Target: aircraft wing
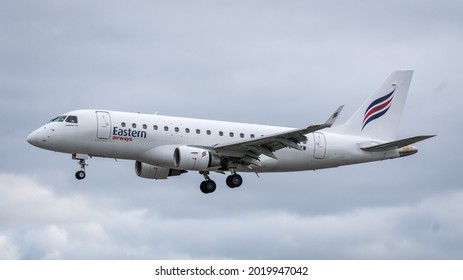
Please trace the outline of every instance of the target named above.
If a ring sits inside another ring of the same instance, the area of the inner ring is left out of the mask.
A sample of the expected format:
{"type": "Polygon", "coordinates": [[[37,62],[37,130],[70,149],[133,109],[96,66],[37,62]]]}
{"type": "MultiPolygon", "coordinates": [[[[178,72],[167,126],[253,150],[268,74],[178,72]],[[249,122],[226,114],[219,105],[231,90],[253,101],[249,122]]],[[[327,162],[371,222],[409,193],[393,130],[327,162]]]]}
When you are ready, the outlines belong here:
{"type": "Polygon", "coordinates": [[[256,164],[256,161],[261,154],[265,155],[275,159],[278,159],[273,152],[287,147],[301,150],[301,148],[298,144],[308,139],[305,135],[325,128],[331,127],[340,113],[344,106],[340,106],[330,117],[325,123],[316,125],[311,125],[305,128],[291,130],[264,136],[258,138],[233,142],[230,143],[218,144],[212,147],[216,151],[221,154],[227,156],[235,156],[246,162],[246,157],[249,158],[247,164],[256,164]]]}

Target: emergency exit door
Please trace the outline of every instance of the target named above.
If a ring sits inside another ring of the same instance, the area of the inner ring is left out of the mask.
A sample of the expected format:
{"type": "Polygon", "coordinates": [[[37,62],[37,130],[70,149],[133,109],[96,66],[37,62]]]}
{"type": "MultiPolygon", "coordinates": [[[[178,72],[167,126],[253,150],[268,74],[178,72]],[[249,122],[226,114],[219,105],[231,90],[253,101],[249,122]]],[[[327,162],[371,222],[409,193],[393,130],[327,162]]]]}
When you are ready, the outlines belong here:
{"type": "Polygon", "coordinates": [[[111,125],[110,114],[107,112],[102,111],[98,111],[96,112],[97,120],[97,138],[100,139],[109,139],[111,134],[111,125]]]}

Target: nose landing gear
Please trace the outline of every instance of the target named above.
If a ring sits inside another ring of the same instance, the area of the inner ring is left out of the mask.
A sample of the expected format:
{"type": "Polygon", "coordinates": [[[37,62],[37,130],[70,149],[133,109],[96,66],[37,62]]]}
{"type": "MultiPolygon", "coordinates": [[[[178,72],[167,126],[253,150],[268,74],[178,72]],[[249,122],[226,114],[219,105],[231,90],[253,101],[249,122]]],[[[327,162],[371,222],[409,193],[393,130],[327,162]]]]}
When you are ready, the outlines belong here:
{"type": "Polygon", "coordinates": [[[75,175],[76,179],[81,180],[85,178],[86,177],[85,168],[88,164],[85,163],[86,159],[88,159],[88,155],[78,154],[73,154],[72,158],[79,161],[78,164],[80,165],[81,169],[81,170],[76,172],[75,175]]]}

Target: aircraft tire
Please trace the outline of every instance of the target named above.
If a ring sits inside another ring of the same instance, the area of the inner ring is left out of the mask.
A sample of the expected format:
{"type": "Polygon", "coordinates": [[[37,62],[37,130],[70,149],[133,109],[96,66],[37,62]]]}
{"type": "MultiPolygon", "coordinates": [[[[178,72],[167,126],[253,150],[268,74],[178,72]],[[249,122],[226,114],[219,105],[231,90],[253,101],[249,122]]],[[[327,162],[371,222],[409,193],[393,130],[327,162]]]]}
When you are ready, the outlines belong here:
{"type": "Polygon", "coordinates": [[[210,180],[205,180],[207,181],[203,181],[200,185],[200,190],[205,194],[214,192],[216,189],[216,183],[214,181],[210,180]]]}
{"type": "Polygon", "coordinates": [[[84,179],[86,175],[84,171],[79,171],[75,173],[75,175],[76,179],[80,180],[84,179]]]}
{"type": "Polygon", "coordinates": [[[242,177],[238,174],[233,174],[229,176],[228,176],[226,180],[226,183],[228,187],[233,188],[240,187],[243,182],[243,181],[242,177]]]}

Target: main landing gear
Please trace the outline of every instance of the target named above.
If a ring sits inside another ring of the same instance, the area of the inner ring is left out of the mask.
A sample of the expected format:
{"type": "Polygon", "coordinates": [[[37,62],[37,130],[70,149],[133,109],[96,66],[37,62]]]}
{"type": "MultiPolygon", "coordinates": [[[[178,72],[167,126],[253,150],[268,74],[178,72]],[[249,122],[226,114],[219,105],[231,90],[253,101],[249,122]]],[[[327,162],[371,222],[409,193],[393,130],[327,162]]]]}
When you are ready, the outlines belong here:
{"type": "Polygon", "coordinates": [[[238,174],[234,173],[234,174],[228,176],[226,180],[226,182],[227,186],[231,188],[235,188],[241,186],[241,185],[243,181],[242,177],[238,174]]]}
{"type": "Polygon", "coordinates": [[[75,175],[76,179],[81,180],[85,178],[86,177],[85,168],[87,165],[85,161],[88,157],[87,155],[77,154],[73,154],[73,159],[80,161],[78,162],[79,166],[80,164],[81,170],[76,172],[75,175]]]}
{"type": "Polygon", "coordinates": [[[212,180],[210,179],[208,170],[204,172],[200,172],[204,177],[205,180],[200,184],[200,190],[205,194],[214,192],[216,189],[216,183],[212,180]]]}
{"type": "MultiPolygon", "coordinates": [[[[214,192],[216,189],[216,183],[212,180],[210,179],[208,170],[203,172],[200,172],[204,177],[205,180],[200,184],[200,190],[204,193],[206,194],[214,192]]],[[[232,174],[227,177],[226,182],[227,186],[231,188],[236,188],[240,186],[243,182],[243,181],[242,177],[238,174],[232,170],[232,174]]]]}

